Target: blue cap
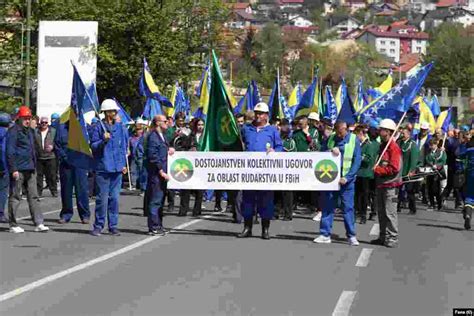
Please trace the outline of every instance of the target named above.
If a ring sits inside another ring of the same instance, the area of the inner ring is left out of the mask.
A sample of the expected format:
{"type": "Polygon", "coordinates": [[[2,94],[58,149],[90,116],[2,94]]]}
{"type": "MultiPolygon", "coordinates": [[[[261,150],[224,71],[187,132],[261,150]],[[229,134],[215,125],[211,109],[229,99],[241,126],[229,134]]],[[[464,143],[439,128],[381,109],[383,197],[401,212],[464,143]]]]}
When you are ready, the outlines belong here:
{"type": "Polygon", "coordinates": [[[468,125],[463,125],[461,128],[462,131],[468,132],[470,129],[468,125]]]}
{"type": "Polygon", "coordinates": [[[377,128],[379,127],[379,123],[378,121],[374,119],[370,119],[369,123],[369,127],[373,128],[377,128]]]}
{"type": "Polygon", "coordinates": [[[99,121],[97,117],[94,116],[91,121],[91,123],[97,123],[99,121]]]}
{"type": "Polygon", "coordinates": [[[60,118],[60,115],[57,113],[53,113],[51,116],[51,120],[55,120],[60,118]]]}
{"type": "Polygon", "coordinates": [[[8,127],[11,122],[11,116],[7,113],[2,112],[1,114],[0,112],[0,126],[7,127],[8,127]]]}

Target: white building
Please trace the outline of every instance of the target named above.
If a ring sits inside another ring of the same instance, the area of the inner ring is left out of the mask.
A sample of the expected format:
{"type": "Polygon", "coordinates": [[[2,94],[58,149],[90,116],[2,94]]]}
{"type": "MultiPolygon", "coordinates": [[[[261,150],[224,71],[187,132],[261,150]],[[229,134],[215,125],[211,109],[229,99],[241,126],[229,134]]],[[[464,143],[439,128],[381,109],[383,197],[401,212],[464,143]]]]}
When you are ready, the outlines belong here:
{"type": "Polygon", "coordinates": [[[375,47],[377,51],[378,52],[387,56],[391,58],[396,62],[398,62],[400,57],[400,41],[398,38],[384,37],[377,37],[379,38],[375,38],[375,47]]]}

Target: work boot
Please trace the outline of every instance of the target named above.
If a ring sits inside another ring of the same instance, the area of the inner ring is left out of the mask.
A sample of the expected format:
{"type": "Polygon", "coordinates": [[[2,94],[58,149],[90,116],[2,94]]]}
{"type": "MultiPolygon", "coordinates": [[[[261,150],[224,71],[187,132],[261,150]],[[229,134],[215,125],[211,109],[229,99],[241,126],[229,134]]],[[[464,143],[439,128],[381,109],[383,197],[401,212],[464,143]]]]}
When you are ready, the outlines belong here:
{"type": "Polygon", "coordinates": [[[464,226],[464,227],[466,230],[470,230],[471,228],[472,209],[472,207],[468,206],[467,206],[464,209],[463,216],[465,221],[464,226]]]}
{"type": "Polygon", "coordinates": [[[270,238],[269,232],[270,220],[266,219],[263,219],[261,220],[262,224],[262,234],[261,238],[267,240],[271,239],[270,238]]]}
{"type": "Polygon", "coordinates": [[[243,231],[239,234],[236,236],[239,238],[244,238],[251,237],[252,235],[252,228],[253,220],[251,219],[245,219],[244,222],[244,227],[243,231]]]}

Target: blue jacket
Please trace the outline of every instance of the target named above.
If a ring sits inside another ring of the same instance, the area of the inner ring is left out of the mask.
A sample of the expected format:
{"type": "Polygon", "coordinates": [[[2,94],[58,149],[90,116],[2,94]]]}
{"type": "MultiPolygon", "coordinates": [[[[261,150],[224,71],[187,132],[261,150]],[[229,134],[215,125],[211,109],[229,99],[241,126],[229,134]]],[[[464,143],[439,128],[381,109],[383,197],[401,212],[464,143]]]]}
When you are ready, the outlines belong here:
{"type": "Polygon", "coordinates": [[[128,146],[128,132],[125,126],[121,123],[108,124],[104,121],[103,127],[110,133],[111,137],[109,141],[104,141],[104,130],[100,124],[96,125],[93,131],[91,139],[91,148],[93,152],[95,168],[96,172],[110,173],[121,172],[126,165],[126,158],[128,146]]]}
{"type": "Polygon", "coordinates": [[[8,174],[8,168],[6,150],[7,138],[8,128],[6,127],[0,127],[0,175],[3,174],[8,174]]]}
{"type": "MultiPolygon", "coordinates": [[[[356,138],[356,142],[350,170],[346,175],[345,178],[347,181],[346,185],[352,183],[356,178],[357,173],[360,167],[362,158],[361,155],[361,147],[360,142],[358,138],[356,138]]],[[[342,171],[344,152],[344,146],[348,143],[350,139],[351,133],[347,133],[347,135],[342,139],[335,135],[334,137],[335,147],[339,147],[341,162],[341,169],[342,171]]],[[[322,151],[328,151],[327,141],[322,148],[322,151]]]]}
{"type": "Polygon", "coordinates": [[[59,124],[56,129],[56,133],[54,141],[54,146],[56,155],[59,162],[65,165],[70,165],[68,159],[68,154],[67,154],[69,150],[67,147],[68,143],[69,127],[69,123],[64,123],[66,124],[59,124]]]}
{"type": "Polygon", "coordinates": [[[31,171],[36,170],[36,157],[34,135],[34,130],[31,128],[26,128],[18,124],[16,124],[8,130],[7,141],[7,154],[8,170],[12,173],[16,171],[31,171]]]}
{"type": "Polygon", "coordinates": [[[167,164],[168,150],[169,146],[165,134],[163,134],[164,140],[163,140],[155,129],[146,136],[145,156],[147,171],[151,174],[155,174],[162,170],[167,173],[167,164]]]}
{"type": "Polygon", "coordinates": [[[132,160],[137,161],[142,160],[144,156],[144,137],[143,135],[139,137],[134,136],[130,137],[130,149],[132,160]]]}
{"type": "Polygon", "coordinates": [[[241,129],[243,143],[244,143],[246,151],[255,152],[267,152],[267,144],[277,152],[282,152],[283,150],[282,140],[281,139],[280,134],[275,126],[268,125],[262,128],[258,132],[256,127],[252,124],[247,124],[241,129]]]}

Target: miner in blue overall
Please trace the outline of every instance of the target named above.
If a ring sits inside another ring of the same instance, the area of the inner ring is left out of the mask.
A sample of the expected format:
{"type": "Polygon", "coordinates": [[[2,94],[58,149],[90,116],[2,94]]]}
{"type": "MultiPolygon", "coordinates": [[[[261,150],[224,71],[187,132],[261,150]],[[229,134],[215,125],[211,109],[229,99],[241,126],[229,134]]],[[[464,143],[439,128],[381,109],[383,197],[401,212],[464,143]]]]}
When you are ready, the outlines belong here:
{"type": "Polygon", "coordinates": [[[117,122],[116,118],[119,108],[114,100],[110,99],[105,99],[101,105],[101,112],[105,112],[105,117],[102,123],[97,125],[93,132],[91,139],[91,146],[94,156],[97,190],[95,216],[94,228],[91,233],[94,236],[99,236],[104,228],[106,217],[108,218],[108,229],[110,234],[116,236],[120,235],[117,228],[118,224],[119,210],[119,199],[122,182],[122,175],[127,173],[126,162],[128,143],[128,132],[125,126],[121,122],[117,122]]]}
{"type": "Polygon", "coordinates": [[[6,153],[6,147],[7,135],[8,129],[11,123],[11,118],[9,114],[5,113],[0,113],[0,223],[9,223],[5,215],[5,209],[8,197],[9,183],[9,177],[7,160],[6,153]]]}
{"type": "Polygon", "coordinates": [[[88,224],[90,219],[90,212],[88,194],[88,180],[87,176],[88,170],[86,169],[75,166],[74,161],[70,161],[68,157],[68,152],[69,122],[57,125],[54,143],[55,152],[59,163],[59,170],[61,193],[60,191],[62,205],[58,223],[60,224],[64,224],[70,221],[73,215],[73,196],[75,192],[78,214],[83,224],[88,224]]]}
{"type": "MultiPolygon", "coordinates": [[[[252,124],[245,125],[241,130],[243,143],[247,152],[279,152],[283,151],[283,147],[279,132],[277,128],[268,124],[269,118],[269,109],[267,104],[260,102],[254,107],[255,119],[252,124]]],[[[262,239],[270,239],[269,232],[270,221],[274,215],[274,191],[264,191],[244,190],[242,198],[242,214],[244,218],[244,230],[236,237],[243,238],[252,236],[252,220],[255,208],[260,215],[262,228],[262,239]]]]}
{"type": "Polygon", "coordinates": [[[359,245],[356,236],[354,211],[355,183],[356,175],[361,163],[361,149],[360,142],[355,134],[348,132],[347,123],[343,121],[338,121],[335,125],[335,133],[330,136],[327,142],[322,149],[324,151],[331,151],[333,155],[341,157],[341,177],[339,182],[340,186],[340,191],[326,191],[321,195],[322,209],[322,216],[320,224],[320,235],[313,241],[317,243],[331,243],[331,234],[334,217],[334,212],[339,198],[340,198],[346,232],[350,245],[355,246],[359,245]]]}
{"type": "Polygon", "coordinates": [[[461,158],[464,158],[465,166],[465,174],[466,178],[465,189],[465,205],[463,211],[463,217],[465,221],[464,226],[466,230],[471,230],[471,224],[472,216],[474,205],[474,138],[471,138],[467,144],[464,153],[461,153],[461,158]]]}
{"type": "Polygon", "coordinates": [[[148,198],[147,200],[148,234],[152,236],[158,235],[162,236],[166,233],[163,227],[163,205],[167,186],[167,182],[170,178],[167,172],[167,164],[168,154],[172,155],[174,152],[174,148],[170,148],[166,136],[166,132],[168,128],[168,121],[164,115],[158,115],[153,118],[152,126],[149,132],[146,136],[145,155],[145,163],[148,175],[147,190],[146,195],[148,198]]]}

